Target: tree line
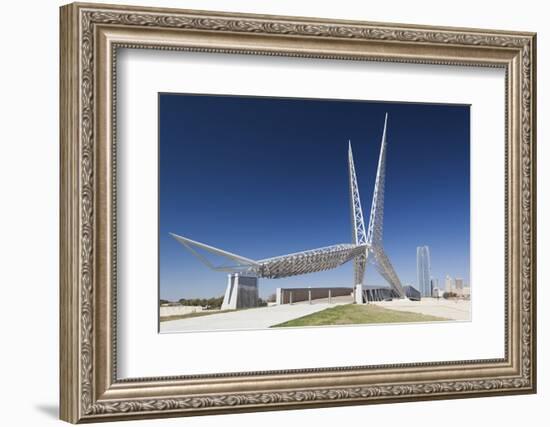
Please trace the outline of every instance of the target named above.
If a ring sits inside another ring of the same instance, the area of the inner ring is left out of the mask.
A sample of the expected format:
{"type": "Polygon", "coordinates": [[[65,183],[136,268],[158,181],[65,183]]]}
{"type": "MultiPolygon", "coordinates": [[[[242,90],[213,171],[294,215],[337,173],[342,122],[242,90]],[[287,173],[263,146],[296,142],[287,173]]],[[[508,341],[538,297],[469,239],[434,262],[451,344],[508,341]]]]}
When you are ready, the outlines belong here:
{"type": "Polygon", "coordinates": [[[205,298],[193,298],[189,299],[185,298],[181,298],[178,302],[182,305],[187,306],[200,306],[215,309],[221,308],[223,300],[223,296],[219,297],[205,298]]]}
{"type": "MultiPolygon", "coordinates": [[[[180,305],[189,306],[199,306],[210,309],[220,309],[222,305],[224,297],[222,295],[221,297],[203,298],[182,298],[177,301],[180,305]]],[[[258,297],[258,306],[266,306],[268,302],[258,297]]],[[[165,299],[160,299],[160,304],[173,304],[173,302],[165,299]]]]}

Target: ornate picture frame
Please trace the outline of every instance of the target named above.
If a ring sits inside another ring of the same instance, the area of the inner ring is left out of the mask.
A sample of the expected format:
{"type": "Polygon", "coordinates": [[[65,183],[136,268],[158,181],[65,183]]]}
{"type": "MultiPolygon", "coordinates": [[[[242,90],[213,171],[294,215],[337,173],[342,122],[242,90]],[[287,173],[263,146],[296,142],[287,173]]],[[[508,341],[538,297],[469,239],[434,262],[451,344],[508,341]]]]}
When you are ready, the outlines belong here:
{"type": "Polygon", "coordinates": [[[60,118],[61,153],[60,286],[60,418],[71,423],[209,414],[472,397],[536,392],[536,35],[531,33],[360,22],[77,3],[61,7],[60,118]],[[496,359],[320,368],[165,377],[118,379],[116,317],[117,312],[116,155],[116,72],[117,48],[183,51],[401,63],[496,67],[505,70],[505,177],[505,254],[486,254],[505,257],[505,327],[504,357],[496,359]]]}

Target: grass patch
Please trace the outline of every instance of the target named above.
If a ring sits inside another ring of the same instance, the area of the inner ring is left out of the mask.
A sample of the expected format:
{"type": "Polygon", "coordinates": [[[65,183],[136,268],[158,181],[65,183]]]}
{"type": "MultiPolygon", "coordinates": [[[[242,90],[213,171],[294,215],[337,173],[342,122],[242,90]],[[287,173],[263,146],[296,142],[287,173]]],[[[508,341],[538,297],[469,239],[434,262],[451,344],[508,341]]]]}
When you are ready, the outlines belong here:
{"type": "Polygon", "coordinates": [[[357,304],[348,304],[333,307],[276,325],[271,327],[292,327],[311,326],[334,325],[363,324],[392,323],[420,322],[437,321],[446,321],[450,319],[417,313],[393,310],[388,309],[372,304],[363,305],[357,304]]]}

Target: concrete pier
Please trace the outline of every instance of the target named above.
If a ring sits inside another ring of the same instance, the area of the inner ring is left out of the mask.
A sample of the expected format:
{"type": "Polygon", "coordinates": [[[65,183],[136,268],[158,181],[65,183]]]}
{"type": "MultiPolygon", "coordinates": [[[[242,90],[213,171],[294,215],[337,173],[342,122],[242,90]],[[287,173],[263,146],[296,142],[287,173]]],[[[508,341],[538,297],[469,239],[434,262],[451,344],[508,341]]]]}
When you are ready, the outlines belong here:
{"type": "Polygon", "coordinates": [[[354,299],[356,304],[363,304],[364,302],[363,292],[363,288],[362,284],[358,284],[356,285],[355,286],[354,299]]]}
{"type": "Polygon", "coordinates": [[[258,278],[253,276],[246,276],[238,273],[228,274],[228,282],[221,309],[224,310],[234,310],[242,308],[247,308],[258,307],[258,301],[259,297],[258,290],[258,278]]]}

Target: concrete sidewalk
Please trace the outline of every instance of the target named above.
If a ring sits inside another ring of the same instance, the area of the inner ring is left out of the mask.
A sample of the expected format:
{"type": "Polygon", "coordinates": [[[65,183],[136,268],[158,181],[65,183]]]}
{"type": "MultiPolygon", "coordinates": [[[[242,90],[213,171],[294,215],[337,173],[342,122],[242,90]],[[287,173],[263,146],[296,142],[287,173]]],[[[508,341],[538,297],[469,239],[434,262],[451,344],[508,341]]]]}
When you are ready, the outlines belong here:
{"type": "Polygon", "coordinates": [[[160,333],[171,332],[225,330],[252,329],[261,329],[268,328],[275,325],[343,304],[348,304],[352,302],[352,297],[333,297],[330,305],[326,299],[320,300],[314,300],[311,305],[307,301],[290,305],[288,304],[240,310],[209,315],[176,320],[160,322],[160,333]]]}
{"type": "Polygon", "coordinates": [[[421,301],[411,301],[406,299],[398,300],[375,302],[375,304],[387,309],[417,313],[441,317],[452,320],[471,320],[471,301],[463,300],[452,300],[429,298],[422,298],[421,301]]]}

